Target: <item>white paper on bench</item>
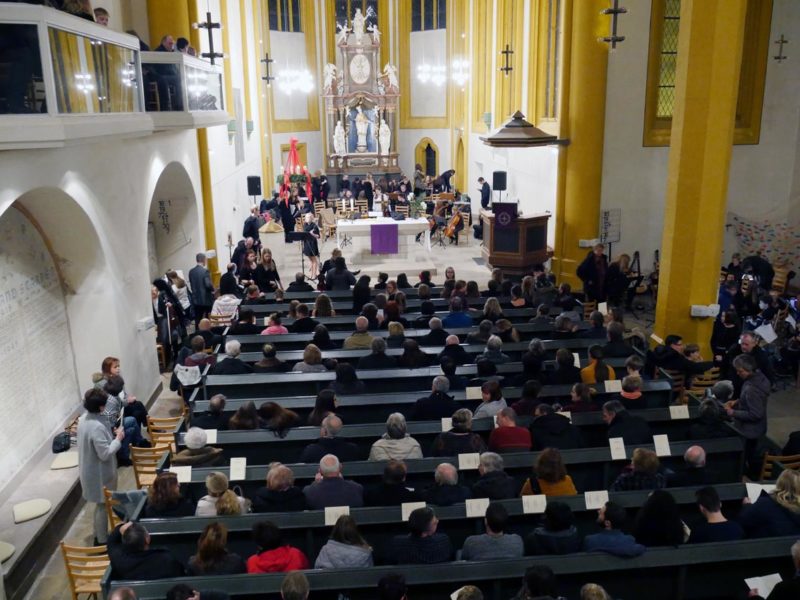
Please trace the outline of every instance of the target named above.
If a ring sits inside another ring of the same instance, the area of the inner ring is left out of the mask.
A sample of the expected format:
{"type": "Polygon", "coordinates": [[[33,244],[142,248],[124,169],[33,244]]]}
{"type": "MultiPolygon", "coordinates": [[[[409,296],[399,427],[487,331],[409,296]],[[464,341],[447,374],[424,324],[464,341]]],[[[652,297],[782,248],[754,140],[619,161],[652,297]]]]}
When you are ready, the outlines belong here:
{"type": "Polygon", "coordinates": [[[597,308],[600,313],[605,316],[608,315],[608,306],[607,302],[602,302],[598,304],[597,308]]]}
{"type": "Polygon", "coordinates": [[[561,415],[565,417],[571,422],[571,412],[569,411],[559,411],[555,414],[557,414],[561,415]]]}
{"type": "Polygon", "coordinates": [[[331,526],[335,525],[339,517],[343,515],[349,515],[350,511],[350,506],[335,506],[331,507],[325,507],[325,526],[331,526]]]}
{"type": "Polygon", "coordinates": [[[463,453],[458,455],[459,470],[467,470],[478,469],[480,460],[480,456],[479,453],[463,453]]]}
{"type": "Polygon", "coordinates": [[[452,427],[452,417],[441,418],[441,428],[442,432],[447,432],[448,430],[449,432],[452,427]]]}
{"type": "Polygon", "coordinates": [[[574,362],[574,366],[578,368],[582,367],[581,366],[580,358],[578,353],[573,353],[574,362]]]}
{"type": "Polygon", "coordinates": [[[612,460],[622,460],[626,459],[626,452],[624,443],[624,439],[619,437],[609,439],[609,444],[611,455],[612,460]]]}
{"type": "Polygon", "coordinates": [[[683,419],[690,419],[688,407],[687,405],[669,405],[670,417],[672,420],[683,419]]]}
{"type": "Polygon", "coordinates": [[[618,393],[622,391],[622,385],[620,380],[607,380],[604,384],[606,394],[607,393],[618,393]]]}
{"type": "Polygon", "coordinates": [[[170,472],[176,474],[178,483],[191,483],[192,466],[170,466],[170,472]]]}
{"type": "Polygon", "coordinates": [[[600,509],[608,502],[609,499],[608,490],[598,490],[596,491],[588,491],[584,493],[585,504],[587,510],[600,509]]]}
{"type": "Polygon", "coordinates": [[[524,514],[541,514],[545,512],[547,502],[546,499],[546,495],[542,494],[538,494],[536,495],[528,495],[522,496],[522,505],[524,514]]]}
{"type": "Polygon", "coordinates": [[[748,497],[751,503],[755,503],[760,496],[762,491],[766,491],[767,493],[771,493],[775,488],[775,484],[766,484],[764,485],[756,483],[748,482],[746,484],[746,489],[748,497]]]}
{"type": "Polygon", "coordinates": [[[217,429],[205,429],[206,434],[207,438],[207,444],[216,444],[217,442],[217,429]]]}
{"type": "Polygon", "coordinates": [[[782,581],[781,575],[777,572],[772,574],[750,578],[744,580],[749,589],[753,589],[757,590],[759,596],[766,599],[771,593],[775,586],[782,581]]]}
{"type": "Polygon", "coordinates": [[[666,457],[671,456],[671,450],[668,435],[663,434],[653,436],[653,441],[655,448],[656,455],[660,457],[666,457]]]}
{"type": "Polygon", "coordinates": [[[466,399],[471,400],[478,400],[482,399],[482,394],[480,386],[474,386],[470,387],[467,387],[465,391],[466,393],[466,399]]]}
{"type": "Polygon", "coordinates": [[[246,457],[232,457],[230,460],[230,466],[229,481],[238,481],[246,479],[246,473],[247,461],[246,457]]]}
{"type": "Polygon", "coordinates": [[[483,518],[490,503],[490,498],[479,498],[477,499],[468,499],[465,501],[466,507],[466,516],[469,518],[483,518]]]}
{"type": "Polygon", "coordinates": [[[411,502],[401,503],[401,517],[403,522],[408,521],[411,513],[415,510],[419,508],[425,508],[427,504],[423,501],[419,502],[411,502]]]}

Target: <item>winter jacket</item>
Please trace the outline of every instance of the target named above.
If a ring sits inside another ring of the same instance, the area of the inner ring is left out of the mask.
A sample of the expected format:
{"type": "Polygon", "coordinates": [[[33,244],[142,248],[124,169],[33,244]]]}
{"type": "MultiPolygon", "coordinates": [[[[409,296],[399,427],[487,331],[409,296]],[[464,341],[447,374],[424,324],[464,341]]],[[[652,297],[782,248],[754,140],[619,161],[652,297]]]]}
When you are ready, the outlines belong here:
{"type": "Polygon", "coordinates": [[[444,418],[451,417],[460,407],[451,396],[441,392],[434,392],[428,396],[417,400],[413,408],[411,420],[434,420],[444,418]]]}
{"type": "Polygon", "coordinates": [[[260,513],[298,511],[307,510],[306,501],[301,489],[296,486],[292,486],[283,491],[271,490],[265,487],[259,488],[252,498],[252,503],[253,512],[260,513]]]}
{"type": "Polygon", "coordinates": [[[419,458],[423,457],[420,445],[416,440],[407,434],[404,438],[398,439],[393,439],[384,433],[380,440],[376,441],[372,446],[368,460],[373,461],[396,460],[405,460],[419,458]]]}
{"type": "Polygon", "coordinates": [[[735,421],[735,426],[746,439],[757,439],[766,434],[767,428],[767,403],[771,387],[770,382],[764,374],[757,370],[749,378],[744,381],[738,403],[734,409],[732,415],[735,421]]]}
{"type": "Polygon", "coordinates": [[[373,566],[373,560],[372,549],[354,545],[346,544],[334,540],[330,540],[321,548],[314,565],[315,569],[359,568],[367,568],[373,566]]]}
{"type": "MultiPolygon", "coordinates": [[[[195,513],[195,516],[208,517],[217,516],[217,504],[218,498],[209,495],[205,495],[198,501],[195,513]]],[[[240,513],[243,514],[247,513],[246,500],[242,496],[237,496],[240,507],[240,513]]]]}
{"type": "Polygon", "coordinates": [[[568,554],[580,551],[581,545],[581,539],[575,526],[570,526],[568,529],[560,531],[550,531],[542,527],[535,528],[534,531],[525,538],[526,554],[531,555],[548,554],[559,555],[568,554]]]}
{"type": "Polygon", "coordinates": [[[247,563],[247,573],[262,573],[285,572],[310,568],[310,564],[303,552],[296,548],[287,545],[253,555],[248,558],[247,563]]]}
{"type": "Polygon", "coordinates": [[[164,549],[149,548],[141,551],[134,551],[125,547],[118,527],[108,535],[107,547],[114,580],[132,580],[149,581],[167,578],[180,577],[184,575],[184,567],[168,550],[164,549]]]}
{"type": "Polygon", "coordinates": [[[624,441],[625,445],[647,444],[652,443],[652,435],[649,424],[642,418],[632,414],[627,411],[621,411],[615,415],[614,419],[608,426],[607,435],[608,439],[621,437],[624,441]]]}
{"type": "Polygon", "coordinates": [[[562,450],[580,448],[584,446],[584,440],[579,428],[571,424],[570,420],[564,416],[553,413],[548,415],[544,415],[534,418],[529,427],[533,441],[533,450],[541,450],[548,447],[553,447],[562,450]]]}
{"type": "Polygon", "coordinates": [[[519,490],[517,482],[503,471],[493,471],[483,474],[472,487],[472,493],[474,498],[488,498],[492,500],[496,500],[512,498],[516,497],[519,490]]]}
{"type": "Polygon", "coordinates": [[[754,504],[744,507],[739,515],[738,520],[744,529],[747,537],[752,538],[784,536],[792,535],[796,536],[800,535],[800,513],[791,511],[778,503],[771,495],[763,491],[754,504]]]}
{"type": "Polygon", "coordinates": [[[185,448],[173,456],[170,463],[177,466],[186,465],[196,467],[205,467],[214,466],[221,463],[223,458],[222,455],[223,451],[221,448],[217,448],[210,446],[204,446],[203,448],[195,449],[185,448]]]}

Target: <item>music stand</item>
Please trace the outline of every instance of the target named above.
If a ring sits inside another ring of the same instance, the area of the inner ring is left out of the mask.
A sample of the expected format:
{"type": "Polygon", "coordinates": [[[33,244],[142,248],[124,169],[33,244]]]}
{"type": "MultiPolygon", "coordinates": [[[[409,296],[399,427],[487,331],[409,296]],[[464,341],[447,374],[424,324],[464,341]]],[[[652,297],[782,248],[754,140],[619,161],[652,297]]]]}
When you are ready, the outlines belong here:
{"type": "Polygon", "coordinates": [[[310,233],[294,231],[294,232],[286,232],[286,239],[287,243],[300,242],[301,271],[305,279],[305,269],[303,249],[305,241],[313,239],[313,237],[310,233]]]}

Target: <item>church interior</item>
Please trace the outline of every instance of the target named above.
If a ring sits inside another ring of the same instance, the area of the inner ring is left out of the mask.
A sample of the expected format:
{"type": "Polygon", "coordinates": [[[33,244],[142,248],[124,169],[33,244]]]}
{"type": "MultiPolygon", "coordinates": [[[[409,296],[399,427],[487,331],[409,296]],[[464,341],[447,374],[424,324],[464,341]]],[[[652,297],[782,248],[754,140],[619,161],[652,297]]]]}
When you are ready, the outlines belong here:
{"type": "Polygon", "coordinates": [[[4,333],[0,394],[8,405],[0,431],[0,599],[64,600],[91,592],[112,600],[179,598],[342,598],[498,600],[508,598],[800,598],[800,306],[800,55],[800,1],[787,0],[40,0],[0,3],[0,332],[4,333]],[[343,479],[365,488],[363,504],[314,506],[311,488],[326,480],[329,456],[343,479]],[[124,574],[118,563],[142,531],[143,556],[157,547],[180,566],[172,575],[124,574]],[[687,534],[675,543],[644,542],[641,524],[658,501],[673,511],[687,534]],[[257,537],[265,520],[305,560],[292,567],[252,570],[269,552],[257,537]],[[580,539],[571,551],[549,551],[530,541],[553,524],[548,507],[565,510],[580,539]],[[198,512],[211,496],[212,512],[148,516],[158,483],[169,478],[198,512]],[[247,567],[214,575],[193,563],[210,531],[223,531],[222,551],[247,567]],[[282,465],[300,499],[295,507],[258,509],[258,493],[282,465]],[[729,522],[741,523],[739,538],[692,538],[690,531],[715,521],[699,499],[709,488],[729,522]],[[525,540],[518,553],[465,560],[472,536],[486,543],[512,536],[525,540]],[[369,565],[318,566],[332,543],[370,548],[369,565]],[[622,529],[642,556],[592,552],[589,537],[622,529]],[[445,462],[469,496],[448,505],[431,500],[445,462]],[[543,458],[553,453],[572,488],[568,495],[545,491],[543,458]],[[300,461],[316,439],[352,442],[356,459],[333,453],[300,461]],[[643,451],[659,462],[651,487],[627,487],[643,451]],[[466,410],[475,448],[441,451],[466,410]],[[753,513],[770,501],[787,519],[769,535],[753,513]],[[642,440],[611,435],[622,413],[648,428],[642,440]],[[479,495],[482,480],[504,470],[514,493],[479,495]],[[543,443],[547,418],[584,441],[543,443]],[[418,453],[375,456],[376,445],[412,439],[418,453]],[[429,396],[457,409],[421,419],[417,399],[429,396]],[[203,430],[201,449],[221,449],[213,462],[184,462],[203,430]],[[504,426],[529,433],[523,446],[496,446],[504,426]],[[442,560],[427,560],[444,532],[453,550],[442,560]],[[232,490],[244,507],[225,514],[219,505],[232,490]],[[703,480],[684,477],[701,449],[703,480]],[[360,543],[336,541],[347,526],[360,543]],[[254,426],[232,427],[250,411],[254,426]],[[291,424],[273,427],[270,409],[291,424]],[[331,410],[314,420],[328,395],[331,410]]]}

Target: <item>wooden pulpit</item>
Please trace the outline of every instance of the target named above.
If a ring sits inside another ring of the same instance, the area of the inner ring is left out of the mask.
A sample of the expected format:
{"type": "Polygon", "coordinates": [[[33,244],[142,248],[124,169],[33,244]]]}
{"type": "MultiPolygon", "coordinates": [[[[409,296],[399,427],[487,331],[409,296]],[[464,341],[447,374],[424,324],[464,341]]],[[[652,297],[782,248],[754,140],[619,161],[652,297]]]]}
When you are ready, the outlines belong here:
{"type": "Polygon", "coordinates": [[[509,274],[520,275],[530,271],[533,264],[543,263],[550,258],[547,242],[547,228],[550,214],[543,214],[519,216],[506,226],[495,222],[495,213],[481,209],[480,216],[483,227],[483,239],[482,256],[490,268],[500,268],[509,274]]]}

